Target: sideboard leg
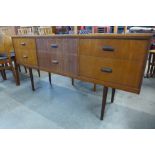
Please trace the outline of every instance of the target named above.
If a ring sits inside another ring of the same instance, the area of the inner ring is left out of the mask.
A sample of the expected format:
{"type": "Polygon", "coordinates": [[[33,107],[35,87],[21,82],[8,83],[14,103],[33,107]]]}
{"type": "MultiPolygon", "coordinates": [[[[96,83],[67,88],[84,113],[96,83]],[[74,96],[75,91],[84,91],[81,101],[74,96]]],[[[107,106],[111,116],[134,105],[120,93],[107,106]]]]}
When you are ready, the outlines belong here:
{"type": "Polygon", "coordinates": [[[18,67],[20,73],[21,71],[20,65],[19,64],[18,67]]]}
{"type": "Polygon", "coordinates": [[[31,81],[32,90],[35,91],[34,84],[33,75],[32,68],[29,68],[30,77],[31,81]]]}
{"type": "Polygon", "coordinates": [[[49,79],[50,85],[52,85],[51,78],[51,73],[49,71],[48,76],[49,74],[49,79]]]}
{"type": "Polygon", "coordinates": [[[70,78],[72,79],[72,84],[74,87],[74,78],[70,78]]]}
{"type": "Polygon", "coordinates": [[[41,70],[37,69],[38,73],[39,78],[40,76],[40,71],[41,70]]]}
{"type": "Polygon", "coordinates": [[[101,113],[100,120],[103,120],[105,107],[106,103],[107,96],[108,92],[108,87],[104,87],[103,91],[102,104],[101,113]]]}
{"type": "Polygon", "coordinates": [[[149,53],[148,63],[148,67],[146,75],[147,78],[149,78],[149,76],[151,65],[151,59],[152,55],[153,54],[149,53]]]}
{"type": "Polygon", "coordinates": [[[96,84],[94,83],[93,91],[96,92],[96,84]]]}
{"type": "Polygon", "coordinates": [[[24,65],[25,73],[27,73],[27,70],[25,66],[24,65]]]}
{"type": "Polygon", "coordinates": [[[114,102],[115,92],[116,91],[115,88],[112,88],[112,92],[111,101],[112,104],[114,102]]]}
{"type": "Polygon", "coordinates": [[[19,86],[20,84],[19,70],[19,66],[16,61],[16,59],[14,59],[15,70],[16,78],[16,85],[19,86]]]}

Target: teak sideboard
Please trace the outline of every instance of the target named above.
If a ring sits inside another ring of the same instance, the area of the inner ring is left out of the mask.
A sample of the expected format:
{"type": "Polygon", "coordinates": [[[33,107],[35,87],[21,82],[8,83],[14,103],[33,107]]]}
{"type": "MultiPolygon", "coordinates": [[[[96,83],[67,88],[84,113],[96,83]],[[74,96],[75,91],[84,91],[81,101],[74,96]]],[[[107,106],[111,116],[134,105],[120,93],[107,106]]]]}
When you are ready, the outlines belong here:
{"type": "Polygon", "coordinates": [[[141,86],[146,63],[147,58],[148,50],[152,36],[151,34],[99,34],[93,35],[63,35],[41,36],[14,36],[12,37],[14,49],[15,50],[17,65],[23,65],[29,68],[31,80],[32,87],[34,91],[34,88],[32,72],[32,68],[40,69],[41,70],[58,74],[74,78],[81,80],[103,85],[104,86],[101,113],[101,121],[103,118],[106,101],[107,96],[108,88],[109,87],[135,93],[140,93],[141,86]]]}

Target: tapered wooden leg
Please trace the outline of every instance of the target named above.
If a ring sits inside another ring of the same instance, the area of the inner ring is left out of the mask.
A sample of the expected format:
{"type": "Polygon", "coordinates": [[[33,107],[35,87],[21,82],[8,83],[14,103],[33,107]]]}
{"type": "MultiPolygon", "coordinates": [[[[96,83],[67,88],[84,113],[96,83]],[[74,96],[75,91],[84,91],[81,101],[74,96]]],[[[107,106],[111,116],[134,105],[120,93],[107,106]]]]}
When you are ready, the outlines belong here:
{"type": "Polygon", "coordinates": [[[19,64],[18,67],[20,73],[21,71],[20,65],[19,64]]]}
{"type": "Polygon", "coordinates": [[[16,59],[14,59],[15,72],[16,76],[16,85],[19,86],[20,84],[19,72],[18,68],[19,70],[19,66],[16,62],[16,59]]]}
{"type": "Polygon", "coordinates": [[[94,83],[93,91],[96,92],[96,84],[94,83]]]}
{"type": "Polygon", "coordinates": [[[49,79],[50,85],[52,85],[51,78],[51,73],[49,71],[48,76],[49,74],[49,79]]]}
{"type": "MultiPolygon", "coordinates": [[[[7,80],[5,69],[2,70],[3,78],[5,80],[7,80]]],[[[4,64],[2,64],[2,67],[4,67],[4,64]]]]}
{"type": "Polygon", "coordinates": [[[108,92],[108,87],[104,87],[103,91],[102,104],[101,113],[100,120],[103,120],[105,107],[106,103],[107,96],[108,92]]]}
{"type": "Polygon", "coordinates": [[[151,66],[151,59],[152,55],[153,54],[149,53],[148,65],[146,77],[148,78],[149,76],[149,74],[151,66]]]}
{"type": "Polygon", "coordinates": [[[111,103],[115,102],[114,101],[115,93],[115,89],[113,87],[112,90],[111,103]]]}
{"type": "Polygon", "coordinates": [[[153,55],[151,68],[150,71],[150,77],[153,77],[153,71],[155,59],[155,56],[153,55]]]}
{"type": "Polygon", "coordinates": [[[35,91],[34,84],[33,75],[32,68],[29,68],[29,72],[31,81],[32,90],[35,91]]]}
{"type": "Polygon", "coordinates": [[[27,73],[27,69],[24,65],[25,73],[27,73]]]}
{"type": "Polygon", "coordinates": [[[73,87],[74,85],[74,78],[71,78],[72,82],[73,87]]]}
{"type": "Polygon", "coordinates": [[[37,69],[38,73],[39,78],[40,76],[40,71],[41,70],[37,69]]]}

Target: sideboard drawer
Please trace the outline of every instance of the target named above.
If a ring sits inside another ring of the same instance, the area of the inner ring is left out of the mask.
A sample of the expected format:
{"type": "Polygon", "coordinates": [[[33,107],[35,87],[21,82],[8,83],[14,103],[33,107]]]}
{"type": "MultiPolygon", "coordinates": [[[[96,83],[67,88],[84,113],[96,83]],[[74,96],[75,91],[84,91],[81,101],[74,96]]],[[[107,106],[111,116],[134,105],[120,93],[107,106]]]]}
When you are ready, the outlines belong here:
{"type": "Polygon", "coordinates": [[[38,64],[37,59],[36,50],[35,39],[29,38],[14,38],[13,41],[14,49],[16,54],[16,58],[17,62],[23,64],[27,65],[36,66],[38,64]]]}
{"type": "Polygon", "coordinates": [[[53,52],[62,53],[63,39],[59,39],[55,38],[56,39],[46,38],[37,38],[37,42],[36,40],[37,44],[37,49],[40,50],[38,49],[44,50],[49,52],[53,52]]]}
{"type": "Polygon", "coordinates": [[[13,40],[14,48],[17,49],[25,50],[34,49],[35,51],[36,48],[35,39],[31,38],[14,38],[13,40]]]}
{"type": "Polygon", "coordinates": [[[141,74],[143,67],[142,63],[139,63],[130,61],[111,59],[104,58],[106,59],[104,59],[96,57],[89,56],[80,56],[80,61],[79,59],[80,67],[80,76],[88,77],[91,78],[105,82],[118,83],[116,84],[124,85],[136,88],[138,88],[140,83],[141,74]]]}
{"type": "Polygon", "coordinates": [[[144,59],[146,55],[146,51],[148,47],[149,44],[150,43],[145,40],[141,40],[119,39],[80,39],[79,47],[80,55],[92,56],[99,57],[108,58],[123,59],[139,61],[145,60],[144,59]]]}

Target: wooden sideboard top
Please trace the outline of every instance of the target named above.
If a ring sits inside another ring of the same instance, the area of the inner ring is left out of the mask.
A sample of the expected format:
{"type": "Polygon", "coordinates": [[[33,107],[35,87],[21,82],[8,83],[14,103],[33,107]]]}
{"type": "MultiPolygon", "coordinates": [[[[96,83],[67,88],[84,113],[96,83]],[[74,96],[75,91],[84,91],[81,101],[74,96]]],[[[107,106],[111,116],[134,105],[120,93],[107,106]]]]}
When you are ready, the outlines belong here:
{"type": "Polygon", "coordinates": [[[116,34],[110,33],[108,34],[70,34],[54,35],[25,35],[25,36],[23,35],[19,36],[21,35],[12,36],[12,38],[49,38],[47,37],[56,38],[109,38],[124,39],[148,39],[154,36],[153,35],[152,33],[136,33],[132,34],[134,33],[126,34],[116,34]]]}

